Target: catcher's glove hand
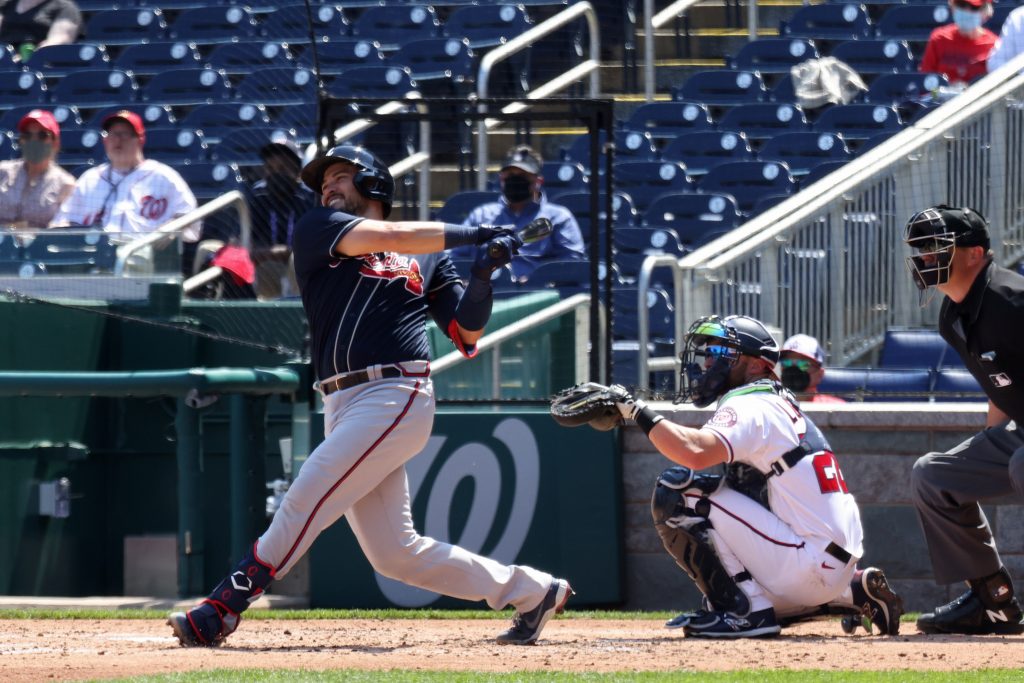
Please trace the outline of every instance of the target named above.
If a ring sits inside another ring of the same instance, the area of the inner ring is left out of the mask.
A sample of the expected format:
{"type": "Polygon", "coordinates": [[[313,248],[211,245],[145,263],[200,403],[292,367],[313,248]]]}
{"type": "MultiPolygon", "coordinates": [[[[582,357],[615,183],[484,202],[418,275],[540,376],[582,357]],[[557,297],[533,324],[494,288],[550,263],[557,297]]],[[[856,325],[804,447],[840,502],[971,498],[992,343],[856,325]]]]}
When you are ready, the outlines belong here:
{"type": "Polygon", "coordinates": [[[622,415],[617,404],[622,398],[621,394],[613,388],[588,381],[560,391],[552,398],[550,410],[552,416],[561,426],[574,427],[588,423],[592,428],[602,431],[610,430],[621,423],[622,415]]]}

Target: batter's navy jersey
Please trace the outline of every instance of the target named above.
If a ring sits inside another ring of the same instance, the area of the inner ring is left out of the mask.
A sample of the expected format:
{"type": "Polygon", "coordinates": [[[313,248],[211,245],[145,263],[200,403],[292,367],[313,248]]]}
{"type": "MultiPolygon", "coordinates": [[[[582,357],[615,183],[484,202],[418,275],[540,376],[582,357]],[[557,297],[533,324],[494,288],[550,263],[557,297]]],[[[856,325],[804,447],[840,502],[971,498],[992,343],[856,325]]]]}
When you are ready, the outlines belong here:
{"type": "Polygon", "coordinates": [[[430,355],[425,329],[426,313],[430,313],[446,332],[464,288],[454,266],[446,254],[408,255],[384,252],[347,257],[338,257],[333,251],[344,236],[364,219],[328,208],[315,208],[304,215],[294,232],[293,247],[296,276],[310,328],[312,363],[319,379],[374,365],[429,359],[430,355]]]}

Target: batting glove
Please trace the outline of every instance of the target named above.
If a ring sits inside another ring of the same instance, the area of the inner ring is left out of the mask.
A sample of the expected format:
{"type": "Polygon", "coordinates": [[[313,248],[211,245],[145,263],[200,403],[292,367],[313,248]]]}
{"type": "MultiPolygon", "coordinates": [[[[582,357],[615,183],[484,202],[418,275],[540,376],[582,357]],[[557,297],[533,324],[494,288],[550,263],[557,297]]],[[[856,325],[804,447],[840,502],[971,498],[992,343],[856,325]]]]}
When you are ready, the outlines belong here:
{"type": "Polygon", "coordinates": [[[489,281],[492,273],[499,268],[509,264],[513,256],[522,245],[522,241],[512,233],[496,237],[488,242],[477,247],[477,254],[471,272],[473,276],[485,281],[489,281]]]}
{"type": "Polygon", "coordinates": [[[514,226],[498,226],[485,224],[478,226],[478,232],[476,242],[477,245],[482,245],[487,243],[498,237],[506,236],[515,234],[514,226]]]}

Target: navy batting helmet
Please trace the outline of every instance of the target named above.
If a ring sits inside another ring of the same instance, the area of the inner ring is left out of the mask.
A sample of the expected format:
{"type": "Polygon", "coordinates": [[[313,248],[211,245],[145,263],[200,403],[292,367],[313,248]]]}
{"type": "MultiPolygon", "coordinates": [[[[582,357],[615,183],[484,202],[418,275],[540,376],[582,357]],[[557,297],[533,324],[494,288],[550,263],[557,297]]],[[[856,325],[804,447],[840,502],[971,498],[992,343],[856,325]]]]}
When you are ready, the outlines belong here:
{"type": "Polygon", "coordinates": [[[375,155],[364,147],[346,144],[334,147],[323,156],[316,158],[304,167],[301,174],[302,181],[311,189],[317,192],[321,190],[324,176],[328,168],[335,163],[344,162],[350,163],[359,169],[353,179],[354,186],[364,197],[382,202],[384,210],[383,214],[385,218],[390,214],[395,187],[395,182],[387,166],[375,155]]]}

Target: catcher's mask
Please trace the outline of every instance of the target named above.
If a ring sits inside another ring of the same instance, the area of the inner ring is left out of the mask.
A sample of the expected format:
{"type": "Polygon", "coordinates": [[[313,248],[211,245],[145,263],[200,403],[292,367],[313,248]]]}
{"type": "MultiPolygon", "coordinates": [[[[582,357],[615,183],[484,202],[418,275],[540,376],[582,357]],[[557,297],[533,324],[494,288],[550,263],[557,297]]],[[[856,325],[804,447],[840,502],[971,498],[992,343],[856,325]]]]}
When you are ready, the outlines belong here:
{"type": "Polygon", "coordinates": [[[684,348],[681,354],[681,390],[675,402],[691,402],[697,407],[704,407],[712,403],[730,389],[729,376],[732,369],[738,362],[741,355],[748,355],[769,361],[775,370],[780,354],[778,343],[762,323],[746,316],[730,316],[723,318],[714,315],[701,318],[692,324],[684,338],[684,348]]]}
{"type": "Polygon", "coordinates": [[[990,245],[986,221],[981,215],[969,208],[955,208],[945,205],[939,205],[919,212],[910,218],[905,229],[905,242],[915,253],[905,259],[916,286],[921,292],[921,304],[926,305],[932,296],[925,291],[948,282],[951,275],[953,258],[957,246],[981,246],[987,250],[990,245]]]}

